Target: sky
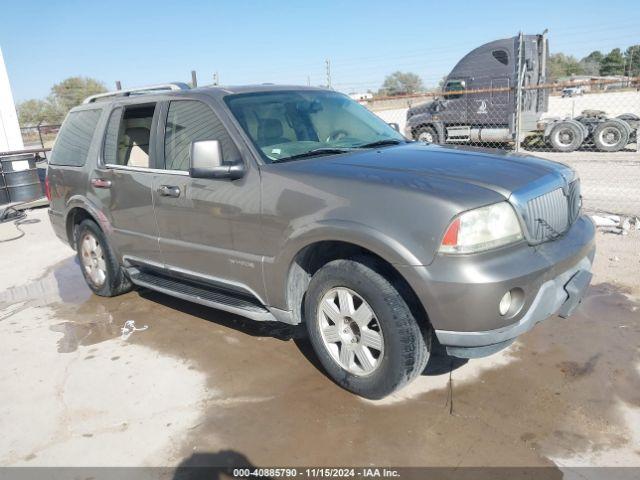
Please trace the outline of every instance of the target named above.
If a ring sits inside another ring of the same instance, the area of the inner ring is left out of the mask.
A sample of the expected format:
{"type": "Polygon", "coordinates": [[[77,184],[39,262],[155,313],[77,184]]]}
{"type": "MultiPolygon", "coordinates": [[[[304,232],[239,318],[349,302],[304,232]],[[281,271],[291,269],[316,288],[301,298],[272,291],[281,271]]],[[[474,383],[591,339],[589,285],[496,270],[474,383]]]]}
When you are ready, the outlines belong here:
{"type": "Polygon", "coordinates": [[[565,0],[454,2],[405,0],[303,1],[138,1],[0,0],[0,42],[16,102],[47,96],[53,84],[71,76],[88,76],[100,80],[111,90],[119,79],[125,88],[171,81],[190,82],[190,70],[197,70],[199,85],[210,84],[216,71],[222,84],[272,83],[326,85],[325,59],[330,59],[333,88],[350,93],[379,88],[386,75],[397,70],[416,72],[427,86],[434,86],[470,50],[488,41],[514,36],[519,32],[534,34],[549,28],[550,52],[563,52],[580,58],[597,49],[604,51],[640,43],[640,1],[600,0],[565,0]]]}

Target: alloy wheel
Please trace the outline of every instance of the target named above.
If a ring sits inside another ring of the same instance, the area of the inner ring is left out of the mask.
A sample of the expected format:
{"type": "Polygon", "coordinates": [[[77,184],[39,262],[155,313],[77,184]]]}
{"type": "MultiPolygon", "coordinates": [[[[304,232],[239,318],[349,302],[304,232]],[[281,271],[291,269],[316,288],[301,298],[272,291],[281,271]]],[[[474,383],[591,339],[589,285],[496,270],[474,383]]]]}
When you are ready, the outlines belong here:
{"type": "Polygon", "coordinates": [[[83,267],[89,279],[98,288],[105,284],[107,274],[107,270],[104,252],[102,247],[94,235],[90,233],[85,233],[80,244],[80,256],[83,267]]]}
{"type": "Polygon", "coordinates": [[[345,287],[336,287],[329,290],[322,298],[318,311],[318,322],[323,343],[333,360],[345,370],[357,376],[367,376],[373,373],[381,364],[384,354],[384,339],[382,330],[373,310],[365,300],[355,292],[345,287]]]}

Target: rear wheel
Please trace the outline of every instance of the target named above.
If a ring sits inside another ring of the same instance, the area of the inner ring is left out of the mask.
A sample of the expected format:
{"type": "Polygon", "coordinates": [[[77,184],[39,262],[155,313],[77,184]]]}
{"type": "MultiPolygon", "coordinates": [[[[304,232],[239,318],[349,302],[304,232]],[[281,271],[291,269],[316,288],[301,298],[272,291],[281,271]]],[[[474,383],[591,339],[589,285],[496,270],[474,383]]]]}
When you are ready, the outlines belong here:
{"type": "Polygon", "coordinates": [[[628,144],[629,136],[627,129],[621,124],[619,120],[607,120],[597,126],[594,131],[593,136],[593,141],[599,151],[615,152],[624,148],[628,144]]]}
{"type": "Polygon", "coordinates": [[[109,297],[116,296],[131,290],[132,285],[117,261],[115,255],[110,247],[104,234],[95,222],[91,220],[83,220],[77,228],[76,245],[76,251],[83,275],[88,286],[96,295],[109,297]]]}
{"type": "Polygon", "coordinates": [[[570,152],[574,151],[580,147],[584,139],[584,135],[581,128],[573,123],[563,121],[554,126],[551,131],[549,137],[549,141],[555,151],[564,152],[570,152]]]}
{"type": "Polygon", "coordinates": [[[414,135],[417,140],[436,144],[440,143],[438,135],[435,129],[429,126],[424,126],[426,127],[421,127],[417,129],[414,135]]]}
{"type": "Polygon", "coordinates": [[[353,260],[335,260],[322,267],[312,278],[305,300],[306,324],[312,345],[323,366],[331,378],[342,387],[361,396],[372,399],[381,398],[397,390],[420,374],[426,366],[430,352],[430,330],[426,326],[423,330],[401,294],[386,278],[379,273],[373,261],[364,258],[353,260]]]}

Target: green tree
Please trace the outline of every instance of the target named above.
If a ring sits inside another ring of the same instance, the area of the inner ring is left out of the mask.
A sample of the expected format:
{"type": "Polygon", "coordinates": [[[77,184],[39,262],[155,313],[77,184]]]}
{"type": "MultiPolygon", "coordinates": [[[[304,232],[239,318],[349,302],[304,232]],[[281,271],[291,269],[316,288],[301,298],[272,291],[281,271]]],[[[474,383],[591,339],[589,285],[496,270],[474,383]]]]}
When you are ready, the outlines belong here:
{"type": "Polygon", "coordinates": [[[50,103],[44,100],[36,99],[30,99],[18,104],[17,107],[18,119],[21,126],[29,126],[36,125],[40,123],[44,124],[57,122],[57,113],[52,108],[50,103]]]}
{"type": "Polygon", "coordinates": [[[20,124],[23,126],[42,124],[52,124],[61,123],[70,109],[80,104],[87,97],[94,94],[105,92],[106,89],[102,83],[95,79],[84,77],[70,77],[55,85],[51,89],[51,93],[45,100],[37,99],[33,99],[22,102],[17,106],[17,110],[20,124]]]}
{"type": "Polygon", "coordinates": [[[104,85],[99,81],[91,78],[78,76],[68,78],[59,83],[53,85],[49,99],[52,104],[65,115],[72,108],[82,103],[85,98],[91,95],[102,93],[107,91],[104,85]]]}
{"type": "Polygon", "coordinates": [[[379,93],[383,95],[391,96],[413,94],[423,90],[423,84],[421,79],[417,74],[409,72],[404,72],[396,71],[386,77],[379,93]]]}
{"type": "Polygon", "coordinates": [[[551,81],[556,81],[561,78],[573,75],[579,75],[584,73],[584,69],[580,62],[572,55],[566,55],[562,53],[558,53],[549,55],[548,68],[548,75],[551,81]]]}
{"type": "Polygon", "coordinates": [[[625,74],[629,76],[640,76],[640,45],[634,45],[627,48],[624,55],[625,61],[625,74]]]}
{"type": "Polygon", "coordinates": [[[600,68],[602,60],[604,56],[600,51],[593,51],[588,55],[580,60],[580,64],[583,71],[583,74],[596,76],[599,75],[600,68]]]}
{"type": "Polygon", "coordinates": [[[600,68],[600,75],[606,76],[613,75],[624,75],[624,67],[625,59],[620,49],[619,48],[615,48],[605,56],[602,60],[600,68]]]}

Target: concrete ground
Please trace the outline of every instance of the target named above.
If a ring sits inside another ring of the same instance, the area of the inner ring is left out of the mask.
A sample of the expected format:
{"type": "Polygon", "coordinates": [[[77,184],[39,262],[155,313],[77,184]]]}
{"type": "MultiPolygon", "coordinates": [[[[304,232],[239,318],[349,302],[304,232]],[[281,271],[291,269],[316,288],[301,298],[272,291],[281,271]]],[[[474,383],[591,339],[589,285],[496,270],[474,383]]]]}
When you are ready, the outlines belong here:
{"type": "Polygon", "coordinates": [[[341,390],[324,375],[299,330],[285,325],[258,323],[140,289],[112,299],[93,296],[85,285],[71,249],[57,240],[51,231],[45,208],[31,211],[21,239],[5,241],[19,234],[13,224],[0,224],[0,419],[0,466],[174,466],[184,462],[245,463],[262,466],[306,465],[327,466],[554,466],[582,477],[589,476],[579,466],[640,466],[640,255],[637,248],[640,231],[626,237],[598,234],[599,247],[593,284],[580,310],[570,319],[551,318],[520,338],[511,348],[488,358],[466,362],[436,352],[424,374],[408,388],[382,401],[367,401],[341,390]],[[133,321],[137,330],[121,332],[127,321],[133,321]]]}

